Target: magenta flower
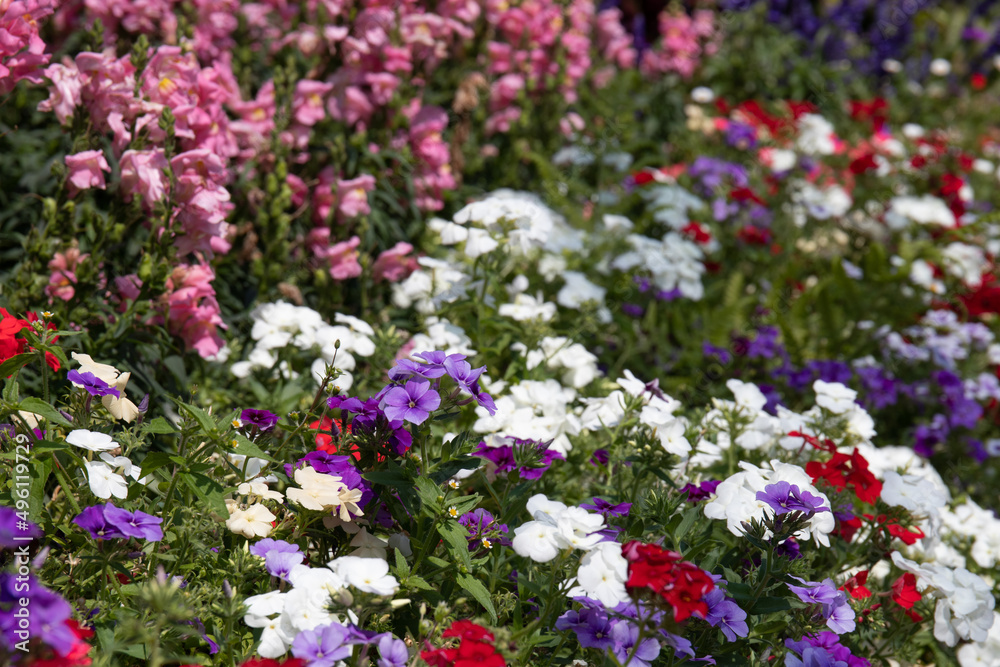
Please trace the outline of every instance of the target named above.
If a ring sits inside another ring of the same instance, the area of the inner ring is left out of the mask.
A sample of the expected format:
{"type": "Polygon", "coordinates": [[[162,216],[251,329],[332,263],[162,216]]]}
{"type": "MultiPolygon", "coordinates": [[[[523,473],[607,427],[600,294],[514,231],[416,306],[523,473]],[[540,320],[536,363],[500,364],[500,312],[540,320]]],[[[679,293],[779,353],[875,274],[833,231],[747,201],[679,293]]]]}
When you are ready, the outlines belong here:
{"type": "Polygon", "coordinates": [[[279,419],[278,415],[266,410],[252,409],[245,409],[241,412],[240,419],[244,424],[256,426],[262,433],[271,430],[277,423],[279,419]]]}
{"type": "Polygon", "coordinates": [[[439,407],[441,400],[437,392],[430,389],[430,381],[409,380],[404,385],[392,388],[384,396],[381,407],[389,420],[402,420],[417,424],[423,423],[432,411],[439,407]]]}

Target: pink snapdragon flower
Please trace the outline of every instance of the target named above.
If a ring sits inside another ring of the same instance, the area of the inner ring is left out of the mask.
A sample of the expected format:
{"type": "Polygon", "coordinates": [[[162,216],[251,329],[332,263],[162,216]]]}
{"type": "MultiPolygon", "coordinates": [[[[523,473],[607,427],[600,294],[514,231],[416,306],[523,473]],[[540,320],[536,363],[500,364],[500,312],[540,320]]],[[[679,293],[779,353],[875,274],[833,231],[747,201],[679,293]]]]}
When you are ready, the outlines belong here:
{"type": "Polygon", "coordinates": [[[69,170],[68,179],[70,197],[74,196],[81,190],[92,188],[105,189],[106,185],[104,171],[111,172],[110,167],[102,151],[98,150],[90,150],[66,156],[65,161],[69,170]]]}
{"type": "Polygon", "coordinates": [[[45,291],[51,297],[60,299],[68,302],[75,294],[75,285],[77,281],[76,270],[78,265],[90,256],[80,252],[79,248],[71,247],[63,253],[57,252],[52,260],[48,263],[48,267],[51,271],[50,279],[45,291]]]}
{"type": "Polygon", "coordinates": [[[67,125],[71,120],[76,108],[81,102],[81,79],[79,70],[73,61],[68,61],[64,64],[52,64],[44,70],[44,74],[51,82],[49,98],[38,104],[38,111],[54,112],[61,125],[67,125]]]}
{"type": "Polygon", "coordinates": [[[413,251],[413,246],[405,242],[398,242],[394,247],[382,252],[372,266],[373,279],[377,282],[384,280],[395,283],[406,278],[419,267],[416,258],[405,256],[413,251]]]}
{"type": "Polygon", "coordinates": [[[39,35],[38,28],[41,21],[52,13],[55,4],[54,0],[0,0],[0,62],[0,94],[4,95],[10,92],[19,81],[24,80],[37,84],[42,82],[42,68],[49,63],[51,56],[45,53],[46,45],[39,35]]]}
{"type": "Polygon", "coordinates": [[[325,97],[334,89],[332,84],[309,80],[300,80],[296,85],[295,93],[292,101],[293,119],[299,124],[310,127],[326,118],[325,103],[325,97]]]}
{"type": "Polygon", "coordinates": [[[136,193],[141,196],[146,206],[151,208],[153,204],[163,199],[166,191],[166,183],[164,177],[164,171],[168,165],[166,158],[162,149],[140,151],[130,150],[123,154],[120,162],[121,170],[121,190],[126,201],[130,201],[136,193]]]}
{"type": "Polygon", "coordinates": [[[330,246],[326,251],[326,257],[330,263],[329,273],[332,278],[339,281],[360,276],[362,272],[362,268],[358,260],[359,254],[356,249],[360,244],[360,238],[355,236],[350,239],[330,246]]]}
{"type": "Polygon", "coordinates": [[[371,210],[368,201],[368,193],[375,188],[375,178],[368,174],[363,174],[353,179],[337,181],[337,192],[338,212],[342,218],[351,218],[369,214],[371,210]]]}
{"type": "Polygon", "coordinates": [[[167,327],[172,334],[180,336],[188,346],[195,350],[204,358],[211,358],[217,355],[224,343],[218,330],[227,328],[221,317],[221,310],[215,296],[215,289],[210,285],[215,276],[210,266],[204,262],[197,265],[181,264],[175,268],[167,282],[167,292],[163,297],[168,308],[167,327]]]}

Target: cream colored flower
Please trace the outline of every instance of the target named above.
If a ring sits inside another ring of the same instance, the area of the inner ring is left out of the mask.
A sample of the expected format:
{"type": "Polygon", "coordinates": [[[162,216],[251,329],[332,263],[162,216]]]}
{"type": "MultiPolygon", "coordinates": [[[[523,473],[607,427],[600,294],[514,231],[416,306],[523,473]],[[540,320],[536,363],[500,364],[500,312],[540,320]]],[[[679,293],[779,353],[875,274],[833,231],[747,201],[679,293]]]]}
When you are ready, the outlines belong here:
{"type": "Polygon", "coordinates": [[[363,514],[357,504],[362,496],[361,491],[349,489],[338,476],[320,473],[309,466],[295,471],[294,480],[302,489],[289,488],[286,492],[286,498],[308,509],[320,511],[335,510],[335,514],[343,521],[347,522],[351,521],[351,513],[358,515],[363,514]]]}
{"type": "Polygon", "coordinates": [[[270,490],[264,480],[259,478],[255,478],[240,484],[237,488],[238,493],[245,496],[254,496],[264,500],[274,500],[281,501],[284,497],[282,493],[270,490]]]}
{"type": "Polygon", "coordinates": [[[138,407],[128,398],[125,392],[125,387],[130,377],[130,373],[127,372],[120,375],[114,383],[115,388],[119,391],[120,397],[116,397],[112,395],[106,395],[102,397],[102,403],[107,410],[117,419],[123,420],[129,423],[133,422],[139,415],[138,407]]]}
{"type": "Polygon", "coordinates": [[[257,503],[244,510],[239,507],[234,501],[227,501],[230,515],[226,522],[226,526],[233,532],[244,536],[250,539],[257,537],[266,537],[272,529],[272,522],[277,518],[264,505],[257,503]]]}

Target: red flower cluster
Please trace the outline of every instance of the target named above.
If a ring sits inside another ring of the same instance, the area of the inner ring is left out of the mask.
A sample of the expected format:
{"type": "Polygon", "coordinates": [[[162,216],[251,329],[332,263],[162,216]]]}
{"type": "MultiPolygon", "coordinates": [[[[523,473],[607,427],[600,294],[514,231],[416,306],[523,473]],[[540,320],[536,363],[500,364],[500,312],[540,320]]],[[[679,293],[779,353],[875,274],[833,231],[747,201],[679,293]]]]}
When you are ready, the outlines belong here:
{"type": "Polygon", "coordinates": [[[866,586],[869,570],[863,570],[848,579],[840,588],[856,599],[865,599],[872,596],[872,592],[866,586]]]}
{"type": "Polygon", "coordinates": [[[87,667],[92,664],[92,660],[88,655],[92,649],[91,645],[84,641],[94,635],[94,631],[83,627],[75,620],[69,619],[64,622],[77,638],[73,646],[65,656],[56,655],[52,657],[35,659],[29,663],[30,667],[87,667]]]}
{"type": "MultiPolygon", "coordinates": [[[[910,529],[901,526],[894,520],[889,520],[886,515],[879,515],[863,514],[864,518],[873,523],[876,528],[886,527],[890,535],[899,539],[909,546],[913,544],[918,540],[926,536],[921,529],[917,527],[910,529]]],[[[861,518],[856,517],[841,521],[836,533],[842,537],[845,541],[850,542],[854,535],[862,526],[861,518]]]]}
{"type": "MultiPolygon", "coordinates": [[[[0,363],[16,355],[30,351],[26,340],[18,336],[21,330],[32,327],[32,323],[40,320],[34,312],[29,312],[26,319],[19,319],[10,314],[6,309],[0,308],[0,363]]],[[[60,363],[57,357],[49,352],[45,353],[46,362],[53,371],[59,371],[60,363]]],[[[55,329],[54,324],[50,323],[46,327],[51,330],[55,329]]]]}
{"type": "Polygon", "coordinates": [[[672,608],[675,620],[681,622],[693,615],[703,618],[708,614],[708,605],[702,598],[714,588],[714,583],[708,574],[690,562],[682,561],[679,553],[662,549],[656,545],[632,541],[622,546],[622,553],[628,562],[629,577],[625,585],[631,593],[637,593],[643,589],[649,589],[666,601],[672,608]]]}
{"type": "Polygon", "coordinates": [[[862,502],[873,503],[879,498],[882,488],[882,483],[870,472],[867,460],[855,449],[850,456],[835,451],[828,462],[809,461],[806,466],[806,471],[813,480],[814,484],[821,478],[836,489],[841,490],[849,486],[853,487],[855,494],[862,502]]]}
{"type": "Polygon", "coordinates": [[[456,637],[460,638],[460,644],[456,647],[426,650],[421,652],[421,658],[433,667],[505,667],[506,663],[502,656],[496,652],[494,635],[484,628],[467,620],[455,621],[442,635],[444,638],[456,637]]]}

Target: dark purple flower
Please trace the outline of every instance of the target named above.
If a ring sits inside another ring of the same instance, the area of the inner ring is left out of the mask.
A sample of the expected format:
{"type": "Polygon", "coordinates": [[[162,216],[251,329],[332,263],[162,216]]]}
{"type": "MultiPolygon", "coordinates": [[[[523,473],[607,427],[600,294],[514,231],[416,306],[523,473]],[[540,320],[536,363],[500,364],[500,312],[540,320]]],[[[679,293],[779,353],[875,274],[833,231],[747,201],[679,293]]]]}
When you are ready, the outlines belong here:
{"type": "Polygon", "coordinates": [[[729,146],[743,150],[747,150],[756,146],[757,141],[755,129],[751,126],[735,121],[731,121],[726,131],[726,141],[729,146]]]}
{"type": "Polygon", "coordinates": [[[440,396],[430,388],[430,381],[409,380],[402,386],[394,387],[387,392],[382,400],[381,406],[389,420],[401,420],[416,424],[421,424],[429,417],[429,413],[437,409],[441,402],[440,396]]]}
{"type": "Polygon", "coordinates": [[[707,341],[704,341],[702,345],[703,356],[715,356],[720,363],[725,365],[730,363],[732,361],[732,357],[730,353],[726,348],[714,345],[707,341]]]}
{"type": "Polygon", "coordinates": [[[161,526],[162,519],[140,511],[132,512],[119,508],[110,503],[104,506],[104,515],[106,520],[126,536],[144,539],[153,542],[162,540],[163,534],[161,526]]]}
{"type": "Polygon", "coordinates": [[[93,396],[103,396],[110,395],[116,397],[120,397],[120,393],[118,389],[109,385],[105,382],[93,374],[88,372],[82,373],[77,370],[70,370],[67,375],[67,379],[74,384],[80,386],[93,396]]]}
{"type": "Polygon", "coordinates": [[[606,466],[609,461],[609,452],[604,449],[598,449],[593,452],[590,460],[591,464],[595,465],[599,465],[606,466]]]}
{"type": "Polygon", "coordinates": [[[605,650],[612,648],[615,643],[611,636],[611,630],[615,622],[609,619],[604,609],[586,606],[578,611],[570,610],[561,615],[556,621],[555,627],[560,630],[571,630],[577,635],[577,639],[581,647],[605,650]]]}
{"type": "Polygon", "coordinates": [[[655,299],[666,302],[671,302],[684,296],[679,287],[669,290],[658,290],[655,295],[655,299]]]}
{"type": "Polygon", "coordinates": [[[786,558],[791,561],[802,558],[800,546],[795,538],[788,538],[776,547],[775,552],[778,555],[786,558]]]}
{"type": "Polygon", "coordinates": [[[0,506],[0,548],[10,548],[22,545],[42,536],[41,528],[32,522],[18,516],[18,512],[13,508],[0,506]]]}
{"type": "Polygon", "coordinates": [[[784,481],[780,481],[775,483],[767,485],[764,490],[757,492],[756,499],[765,503],[774,511],[775,515],[782,515],[795,510],[809,514],[831,510],[823,506],[823,499],[784,481]]]}
{"type": "Polygon", "coordinates": [[[613,504],[599,497],[595,497],[592,503],[586,503],[578,505],[583,509],[595,511],[601,513],[605,518],[612,517],[627,516],[632,505],[631,503],[625,503],[613,504]]]}
{"type": "Polygon", "coordinates": [[[649,279],[645,277],[636,275],[637,276],[633,276],[633,281],[638,287],[639,293],[644,293],[650,290],[651,287],[651,283],[649,279]]]}
{"type": "Polygon", "coordinates": [[[7,646],[13,647],[19,642],[37,638],[62,656],[66,656],[77,642],[76,636],[65,623],[72,616],[72,609],[69,603],[56,593],[43,586],[32,573],[24,577],[12,572],[0,574],[0,646],[6,641],[7,646]],[[26,609],[27,616],[14,616],[15,608],[26,609]],[[26,600],[28,605],[21,605],[22,600],[26,600]]]}
{"type": "Polygon", "coordinates": [[[688,502],[699,502],[708,498],[715,494],[717,488],[721,483],[721,481],[715,480],[707,480],[697,485],[690,483],[681,488],[681,492],[687,493],[688,497],[688,502]]]}
{"type": "Polygon", "coordinates": [[[511,544],[506,534],[510,531],[507,525],[497,523],[492,514],[483,508],[478,508],[460,516],[458,522],[467,528],[470,534],[468,538],[470,550],[477,550],[484,545],[482,541],[484,539],[506,545],[511,544]]]}
{"type": "Polygon", "coordinates": [[[643,307],[640,305],[628,303],[623,303],[621,307],[622,312],[626,315],[633,318],[638,318],[642,317],[645,311],[643,307]]]}
{"type": "Polygon", "coordinates": [[[241,412],[240,419],[245,424],[253,425],[263,432],[269,431],[277,424],[279,417],[275,414],[267,410],[249,409],[245,409],[241,412]]]}
{"type": "Polygon", "coordinates": [[[78,516],[73,519],[73,523],[90,532],[92,539],[103,539],[126,538],[125,534],[117,527],[108,522],[104,513],[105,505],[97,505],[85,508],[78,516]]]}

